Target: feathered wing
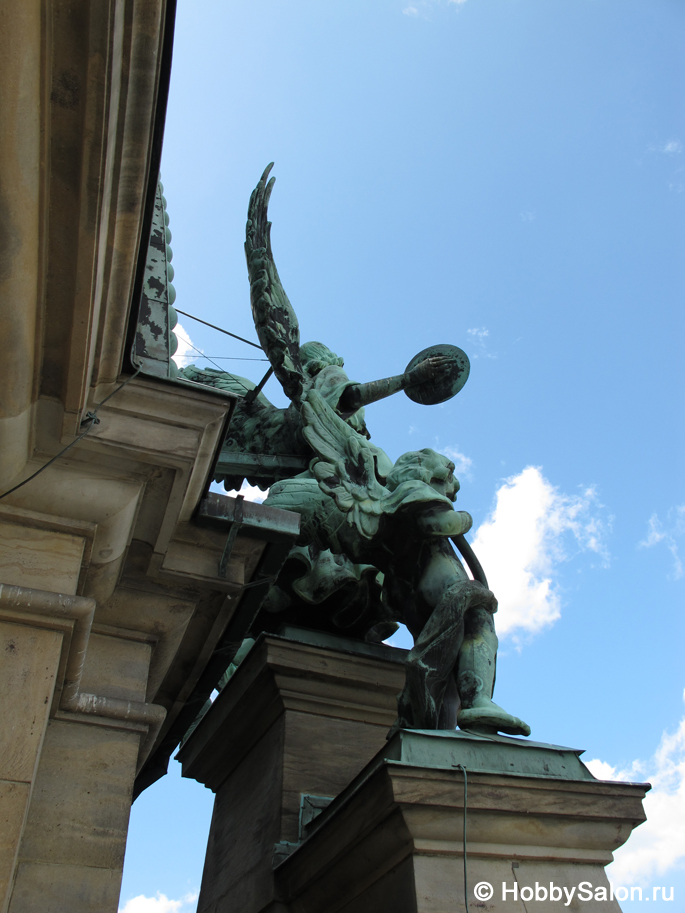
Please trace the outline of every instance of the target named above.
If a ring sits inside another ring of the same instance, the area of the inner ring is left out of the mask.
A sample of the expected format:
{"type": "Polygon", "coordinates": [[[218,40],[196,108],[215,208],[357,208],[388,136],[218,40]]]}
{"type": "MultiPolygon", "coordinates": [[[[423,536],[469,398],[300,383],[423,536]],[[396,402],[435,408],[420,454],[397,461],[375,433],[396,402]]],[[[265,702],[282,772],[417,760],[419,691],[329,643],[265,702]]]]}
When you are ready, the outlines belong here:
{"type": "MultiPolygon", "coordinates": [[[[198,368],[194,365],[189,365],[179,371],[179,377],[185,379],[208,386],[227,391],[243,397],[256,387],[255,383],[247,379],[231,373],[209,368],[205,369],[198,368]]],[[[260,392],[256,399],[258,405],[271,410],[276,410],[264,394],[260,392]]]]}
{"type": "Polygon", "coordinates": [[[260,342],[287,396],[299,406],[303,383],[303,375],[299,352],[300,342],[297,318],[280,281],[271,250],[270,232],[271,224],[267,218],[268,205],[275,178],[268,179],[273,162],[265,170],[250,199],[246,229],[245,250],[249,275],[251,304],[254,322],[260,342]]]}
{"type": "Polygon", "coordinates": [[[356,432],[332,410],[318,392],[311,390],[302,404],[303,434],[318,458],[310,464],[310,468],[317,480],[322,491],[334,498],[338,509],[348,515],[348,522],[356,527],[364,538],[370,539],[377,533],[383,509],[382,502],[388,491],[378,481],[375,474],[374,454],[364,438],[356,432]]]}

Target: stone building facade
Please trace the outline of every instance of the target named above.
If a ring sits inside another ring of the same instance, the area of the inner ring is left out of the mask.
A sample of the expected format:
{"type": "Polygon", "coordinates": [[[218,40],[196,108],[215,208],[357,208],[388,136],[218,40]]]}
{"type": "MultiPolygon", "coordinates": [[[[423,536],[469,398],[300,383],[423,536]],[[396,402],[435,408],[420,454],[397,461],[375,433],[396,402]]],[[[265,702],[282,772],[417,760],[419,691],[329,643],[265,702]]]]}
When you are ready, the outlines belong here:
{"type": "Polygon", "coordinates": [[[236,398],[229,393],[135,373],[130,354],[153,215],[171,59],[175,5],[161,0],[21,0],[0,9],[0,376],[0,787],[0,910],[4,911],[116,911],[135,775],[140,790],[162,773],[184,719],[194,716],[226,665],[246,619],[252,615],[297,533],[298,516],[247,503],[238,524],[232,499],[207,494],[212,468],[236,398]],[[45,465],[69,444],[74,445],[53,463],[45,465]]]}

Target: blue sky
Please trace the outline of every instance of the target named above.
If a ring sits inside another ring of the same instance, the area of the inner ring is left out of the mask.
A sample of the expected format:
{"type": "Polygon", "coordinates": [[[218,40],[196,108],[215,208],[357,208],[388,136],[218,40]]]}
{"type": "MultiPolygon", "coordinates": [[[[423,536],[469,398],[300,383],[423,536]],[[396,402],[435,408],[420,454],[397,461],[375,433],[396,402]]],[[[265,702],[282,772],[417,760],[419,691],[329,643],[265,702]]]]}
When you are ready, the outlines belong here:
{"type": "MultiPolygon", "coordinates": [[[[349,376],[364,381],[401,372],[417,351],[445,341],[466,349],[473,366],[468,384],[455,399],[440,407],[419,407],[402,394],[366,409],[373,440],[393,457],[428,445],[453,457],[461,480],[459,507],[472,513],[477,549],[500,602],[497,700],[530,723],[535,739],[579,747],[614,773],[655,782],[649,823],[638,829],[615,866],[623,882],[672,885],[685,890],[685,776],[683,568],[685,509],[683,474],[683,258],[685,186],[685,6],[676,0],[366,0],[215,2],[180,0],[163,162],[179,307],[254,340],[243,246],[247,200],[264,166],[274,159],[277,180],[270,208],[273,248],[282,281],[299,317],[303,340],[319,339],[344,356],[349,376]]],[[[176,771],[142,796],[134,806],[121,902],[127,913],[189,912],[199,883],[212,797],[199,784],[182,782],[176,771]]],[[[181,318],[193,345],[214,358],[254,357],[254,350],[181,318]]],[[[219,364],[258,381],[262,364],[227,360],[219,364]]],[[[278,406],[286,402],[274,379],[264,391],[278,406]]]]}

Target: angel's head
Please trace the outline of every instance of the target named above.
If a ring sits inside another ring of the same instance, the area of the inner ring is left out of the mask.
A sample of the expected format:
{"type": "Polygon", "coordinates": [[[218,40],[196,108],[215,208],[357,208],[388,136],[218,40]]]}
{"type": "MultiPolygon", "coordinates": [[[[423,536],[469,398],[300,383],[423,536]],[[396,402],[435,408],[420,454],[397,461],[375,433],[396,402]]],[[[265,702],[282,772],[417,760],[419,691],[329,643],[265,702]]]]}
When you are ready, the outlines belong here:
{"type": "Polygon", "coordinates": [[[320,342],[313,341],[303,344],[299,350],[301,363],[304,370],[310,377],[314,377],[324,368],[331,365],[343,367],[344,363],[344,359],[338,356],[320,342]]]}
{"type": "Polygon", "coordinates": [[[455,465],[445,456],[429,448],[420,451],[408,452],[399,457],[387,479],[386,485],[392,492],[403,482],[414,480],[421,481],[429,485],[439,493],[454,501],[460,485],[454,474],[455,465]]]}

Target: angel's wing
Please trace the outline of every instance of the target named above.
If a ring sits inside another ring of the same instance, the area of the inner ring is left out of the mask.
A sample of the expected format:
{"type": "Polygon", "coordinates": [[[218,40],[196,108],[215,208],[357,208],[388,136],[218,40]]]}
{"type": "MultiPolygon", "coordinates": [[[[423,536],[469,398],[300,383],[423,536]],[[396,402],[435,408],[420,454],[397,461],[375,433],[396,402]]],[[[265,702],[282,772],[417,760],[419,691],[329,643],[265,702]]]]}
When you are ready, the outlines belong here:
{"type": "Polygon", "coordinates": [[[268,205],[275,178],[267,181],[273,162],[266,169],[251,196],[248,211],[245,248],[248,270],[253,318],[259,339],[287,396],[298,405],[302,391],[303,377],[299,352],[300,345],[298,320],[280,281],[271,250],[270,233],[271,224],[267,218],[268,205]]]}
{"type": "MultiPolygon", "coordinates": [[[[178,372],[180,378],[231,392],[243,397],[255,388],[256,384],[248,379],[226,372],[214,369],[200,369],[193,364],[185,367],[178,372]]],[[[261,391],[256,398],[256,403],[266,408],[276,409],[261,391]]]]}
{"type": "Polygon", "coordinates": [[[382,500],[388,493],[386,488],[379,483],[375,474],[374,452],[368,445],[366,439],[356,432],[332,410],[318,392],[310,390],[302,404],[303,435],[319,458],[310,464],[310,468],[317,480],[322,491],[334,498],[338,509],[348,515],[348,522],[356,527],[364,538],[370,539],[378,532],[380,517],[383,512],[382,500]]]}

